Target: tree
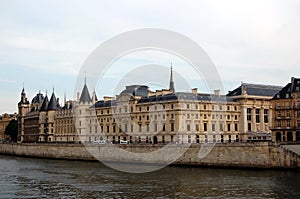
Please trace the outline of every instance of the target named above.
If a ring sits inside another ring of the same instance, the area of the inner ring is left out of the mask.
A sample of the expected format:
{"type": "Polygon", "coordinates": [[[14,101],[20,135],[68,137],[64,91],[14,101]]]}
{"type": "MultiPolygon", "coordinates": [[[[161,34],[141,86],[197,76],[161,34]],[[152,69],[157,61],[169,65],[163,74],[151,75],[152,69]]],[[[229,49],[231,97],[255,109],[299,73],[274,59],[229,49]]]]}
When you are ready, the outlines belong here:
{"type": "Polygon", "coordinates": [[[9,136],[10,136],[11,140],[11,141],[16,142],[18,137],[18,124],[17,120],[13,119],[14,120],[11,120],[8,124],[5,129],[5,134],[9,136]]]}

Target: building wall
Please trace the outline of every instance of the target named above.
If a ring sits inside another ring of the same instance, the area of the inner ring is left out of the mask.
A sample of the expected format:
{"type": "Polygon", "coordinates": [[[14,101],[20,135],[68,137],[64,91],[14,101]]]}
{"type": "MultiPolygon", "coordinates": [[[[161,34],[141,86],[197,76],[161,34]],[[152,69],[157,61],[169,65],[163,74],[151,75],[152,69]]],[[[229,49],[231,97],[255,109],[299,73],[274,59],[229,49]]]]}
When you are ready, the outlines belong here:
{"type": "MultiPolygon", "coordinates": [[[[230,143],[225,144],[220,143],[215,145],[211,152],[206,157],[202,158],[198,156],[201,145],[194,144],[176,161],[172,164],[190,165],[215,166],[245,167],[266,168],[300,168],[300,156],[275,145],[266,143],[230,143]]],[[[108,145],[92,145],[88,148],[78,144],[74,145],[70,144],[65,145],[57,144],[56,145],[50,144],[0,144],[0,154],[48,158],[70,159],[79,160],[96,160],[89,151],[91,151],[105,161],[127,162],[129,161],[128,157],[115,153],[106,153],[108,145]]],[[[136,145],[119,146],[128,151],[144,153],[160,149],[161,145],[149,147],[150,146],[136,145]]],[[[154,163],[163,163],[168,158],[168,154],[162,154],[162,160],[157,161],[156,159],[146,159],[140,156],[140,159],[136,159],[137,162],[154,163]]],[[[173,150],[177,150],[176,145],[173,150]]]]}

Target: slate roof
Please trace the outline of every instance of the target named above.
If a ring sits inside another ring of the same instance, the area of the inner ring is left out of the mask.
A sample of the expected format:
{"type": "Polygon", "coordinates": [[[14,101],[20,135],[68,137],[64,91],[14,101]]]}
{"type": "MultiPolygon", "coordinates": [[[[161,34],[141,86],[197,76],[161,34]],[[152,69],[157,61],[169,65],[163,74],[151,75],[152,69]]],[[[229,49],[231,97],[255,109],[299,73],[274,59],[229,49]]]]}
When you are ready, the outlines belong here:
{"type": "Polygon", "coordinates": [[[251,84],[243,83],[243,84],[234,90],[229,92],[227,95],[228,97],[233,96],[238,96],[242,94],[242,88],[243,86],[246,90],[246,92],[248,95],[261,96],[268,96],[273,97],[276,93],[282,89],[282,87],[280,86],[265,85],[257,84],[251,84]]]}
{"type": "Polygon", "coordinates": [[[120,95],[123,94],[130,94],[134,96],[138,96],[145,97],[147,96],[149,91],[149,87],[144,85],[129,85],[131,86],[126,86],[126,89],[120,93],[120,95]]]}
{"type": "Polygon", "coordinates": [[[291,98],[291,93],[296,92],[300,92],[300,78],[296,78],[292,77],[291,79],[291,83],[289,83],[279,91],[277,92],[273,98],[274,99],[291,98]]]}
{"type": "Polygon", "coordinates": [[[49,101],[47,95],[46,96],[43,101],[43,103],[41,107],[40,111],[47,111],[48,103],[49,101]]]}
{"type": "Polygon", "coordinates": [[[85,84],[81,93],[80,100],[79,101],[84,103],[89,102],[91,102],[91,98],[86,84],[85,84]]]}
{"type": "Polygon", "coordinates": [[[31,103],[42,103],[44,99],[44,98],[43,94],[39,93],[33,98],[31,103]]]}
{"type": "Polygon", "coordinates": [[[48,112],[50,110],[57,110],[58,108],[57,100],[54,93],[53,92],[49,103],[48,104],[48,109],[47,107],[48,112]]]}
{"type": "MultiPolygon", "coordinates": [[[[228,102],[234,102],[234,99],[230,98],[225,98],[227,97],[223,95],[219,96],[207,94],[201,94],[196,95],[192,93],[184,92],[176,92],[178,93],[174,93],[163,95],[155,96],[143,97],[139,99],[137,103],[144,103],[155,102],[170,101],[185,100],[204,101],[214,101],[223,102],[221,101],[228,102]]],[[[97,102],[96,102],[94,106],[94,108],[115,106],[116,104],[116,100],[111,100],[103,101],[105,100],[101,100],[97,102]]]]}

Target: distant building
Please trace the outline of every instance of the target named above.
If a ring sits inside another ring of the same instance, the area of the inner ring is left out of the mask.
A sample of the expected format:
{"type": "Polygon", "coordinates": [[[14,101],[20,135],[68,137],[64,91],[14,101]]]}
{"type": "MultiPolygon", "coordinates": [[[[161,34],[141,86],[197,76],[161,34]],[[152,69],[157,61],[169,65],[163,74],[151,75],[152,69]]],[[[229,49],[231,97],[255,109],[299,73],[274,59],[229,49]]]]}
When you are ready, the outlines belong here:
{"type": "Polygon", "coordinates": [[[0,138],[1,142],[3,140],[7,140],[8,138],[5,134],[5,129],[7,125],[8,125],[11,120],[15,119],[15,120],[17,119],[17,115],[16,113],[12,114],[8,114],[6,113],[1,115],[0,116],[0,138]]]}
{"type": "Polygon", "coordinates": [[[290,83],[289,83],[277,93],[273,96],[273,106],[275,110],[273,114],[273,124],[272,131],[273,129],[272,137],[273,141],[280,142],[291,142],[300,141],[300,78],[296,78],[292,77],[290,83]]]}

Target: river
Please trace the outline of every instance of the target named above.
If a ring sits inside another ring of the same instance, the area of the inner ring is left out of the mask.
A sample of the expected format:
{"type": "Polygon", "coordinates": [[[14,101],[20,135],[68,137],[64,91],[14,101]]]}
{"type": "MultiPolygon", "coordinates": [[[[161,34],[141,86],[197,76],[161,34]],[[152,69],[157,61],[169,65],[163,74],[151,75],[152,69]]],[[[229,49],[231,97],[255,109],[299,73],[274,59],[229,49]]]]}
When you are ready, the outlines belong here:
{"type": "Polygon", "coordinates": [[[182,167],[171,166],[151,173],[139,174],[124,173],[109,168],[97,162],[70,161],[26,158],[7,156],[0,156],[0,198],[294,198],[300,198],[300,171],[268,170],[250,170],[182,167]]]}

